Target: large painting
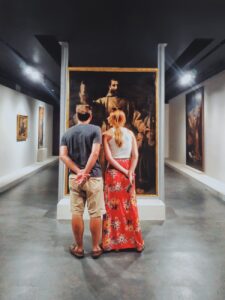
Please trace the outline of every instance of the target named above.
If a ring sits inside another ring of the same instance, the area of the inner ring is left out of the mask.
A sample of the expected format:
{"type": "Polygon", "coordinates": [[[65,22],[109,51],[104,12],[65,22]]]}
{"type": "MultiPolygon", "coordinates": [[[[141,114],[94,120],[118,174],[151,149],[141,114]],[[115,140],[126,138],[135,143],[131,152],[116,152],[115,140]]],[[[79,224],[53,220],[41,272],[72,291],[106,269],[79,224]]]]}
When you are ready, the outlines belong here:
{"type": "Polygon", "coordinates": [[[44,107],[39,107],[39,111],[38,124],[38,148],[42,148],[44,145],[44,107]]]}
{"type": "Polygon", "coordinates": [[[17,141],[23,141],[27,140],[28,134],[28,116],[21,115],[17,115],[17,141]]]}
{"type": "MultiPolygon", "coordinates": [[[[75,108],[77,104],[88,104],[92,106],[93,112],[93,118],[92,123],[100,126],[103,132],[109,128],[107,118],[112,110],[116,109],[120,109],[125,112],[127,121],[126,126],[134,132],[137,140],[139,151],[139,159],[136,171],[136,190],[138,194],[147,195],[154,195],[158,194],[157,174],[157,123],[157,111],[158,107],[157,96],[157,84],[158,76],[157,69],[104,68],[69,68],[69,89],[67,111],[67,128],[76,124],[75,115],[75,108]]],[[[100,160],[103,170],[106,164],[103,151],[101,151],[100,160]]]]}
{"type": "Polygon", "coordinates": [[[190,166],[199,170],[203,171],[204,167],[203,164],[204,160],[203,137],[204,130],[203,123],[204,98],[204,88],[202,87],[186,95],[186,164],[190,166]]]}

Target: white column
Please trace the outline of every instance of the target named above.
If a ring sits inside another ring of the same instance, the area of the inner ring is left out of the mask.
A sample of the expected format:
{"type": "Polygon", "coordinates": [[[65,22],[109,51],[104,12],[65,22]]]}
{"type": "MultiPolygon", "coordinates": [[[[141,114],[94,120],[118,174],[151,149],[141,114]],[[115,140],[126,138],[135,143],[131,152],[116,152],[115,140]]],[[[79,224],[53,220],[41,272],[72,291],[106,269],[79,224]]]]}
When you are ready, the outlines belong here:
{"type": "MultiPolygon", "coordinates": [[[[68,43],[64,42],[60,42],[61,48],[61,73],[60,94],[60,140],[66,129],[66,119],[65,121],[66,113],[66,90],[68,79],[68,70],[67,72],[69,55],[68,43]]],[[[60,160],[59,164],[59,168],[58,189],[58,201],[60,201],[64,196],[64,169],[65,169],[64,165],[60,160]]]]}
{"type": "Polygon", "coordinates": [[[158,164],[159,168],[158,171],[159,193],[159,197],[163,202],[165,199],[165,194],[164,173],[164,141],[165,137],[164,133],[165,129],[165,48],[167,44],[159,44],[158,47],[158,59],[159,81],[158,97],[159,101],[159,114],[158,118],[159,122],[159,138],[158,142],[159,150],[159,154],[158,158],[159,160],[158,164]]]}

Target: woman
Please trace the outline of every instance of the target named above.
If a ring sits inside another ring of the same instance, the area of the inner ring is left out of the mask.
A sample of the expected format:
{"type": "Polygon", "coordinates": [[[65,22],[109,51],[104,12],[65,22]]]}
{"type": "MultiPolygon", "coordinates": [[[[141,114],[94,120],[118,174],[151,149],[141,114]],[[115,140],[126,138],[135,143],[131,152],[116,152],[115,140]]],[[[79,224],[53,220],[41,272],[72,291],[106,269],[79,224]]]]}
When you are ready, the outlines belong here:
{"type": "Polygon", "coordinates": [[[108,121],[111,127],[109,130],[104,133],[103,138],[105,154],[108,164],[105,175],[105,196],[106,214],[103,219],[103,229],[102,246],[105,251],[125,249],[135,249],[139,252],[142,252],[144,248],[144,242],[143,240],[138,217],[138,213],[135,190],[134,172],[138,159],[138,152],[136,140],[134,135],[131,131],[124,127],[123,127],[126,122],[126,118],[124,112],[120,110],[117,110],[109,114],[108,121]]]}

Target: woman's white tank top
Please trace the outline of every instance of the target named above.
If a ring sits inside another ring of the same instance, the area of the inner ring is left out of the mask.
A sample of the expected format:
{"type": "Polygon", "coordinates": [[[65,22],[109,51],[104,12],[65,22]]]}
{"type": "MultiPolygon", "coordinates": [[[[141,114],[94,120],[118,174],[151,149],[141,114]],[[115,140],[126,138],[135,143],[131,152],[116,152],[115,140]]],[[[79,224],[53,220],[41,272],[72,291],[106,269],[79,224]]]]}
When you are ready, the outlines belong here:
{"type": "Polygon", "coordinates": [[[117,147],[119,146],[116,144],[114,135],[115,129],[113,128],[111,129],[113,133],[113,137],[109,140],[109,147],[110,147],[113,158],[130,158],[131,154],[132,146],[132,136],[128,129],[124,127],[121,127],[123,143],[121,147],[117,147]]]}

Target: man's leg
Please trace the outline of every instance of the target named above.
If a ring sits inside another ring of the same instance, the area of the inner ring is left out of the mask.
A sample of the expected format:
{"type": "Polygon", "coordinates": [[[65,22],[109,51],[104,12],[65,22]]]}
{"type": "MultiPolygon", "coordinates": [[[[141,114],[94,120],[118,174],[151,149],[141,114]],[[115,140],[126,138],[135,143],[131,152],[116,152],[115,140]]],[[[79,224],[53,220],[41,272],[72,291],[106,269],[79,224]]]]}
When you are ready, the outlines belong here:
{"type": "Polygon", "coordinates": [[[100,243],[101,234],[102,222],[100,215],[99,217],[90,217],[90,229],[92,237],[92,249],[93,251],[97,251],[101,249],[99,245],[100,243]]]}
{"type": "Polygon", "coordinates": [[[71,174],[69,178],[70,194],[71,207],[72,217],[72,222],[71,222],[74,238],[76,242],[75,247],[73,246],[70,247],[71,253],[75,255],[76,256],[78,256],[73,253],[78,252],[83,252],[83,242],[84,224],[83,219],[84,205],[85,201],[83,197],[84,196],[82,190],[81,190],[76,182],[76,175],[72,174],[71,174]]]}
{"type": "Polygon", "coordinates": [[[99,247],[101,236],[102,223],[101,216],[103,212],[104,214],[104,204],[103,185],[103,181],[101,177],[97,178],[95,177],[91,177],[87,182],[86,186],[87,202],[88,210],[90,217],[90,229],[92,237],[92,256],[93,258],[97,258],[102,254],[102,250],[100,246],[99,247]]]}
{"type": "Polygon", "coordinates": [[[84,251],[83,250],[83,241],[84,225],[83,216],[75,214],[73,214],[72,217],[72,228],[74,236],[76,242],[77,248],[76,248],[78,252],[84,251]]]}

